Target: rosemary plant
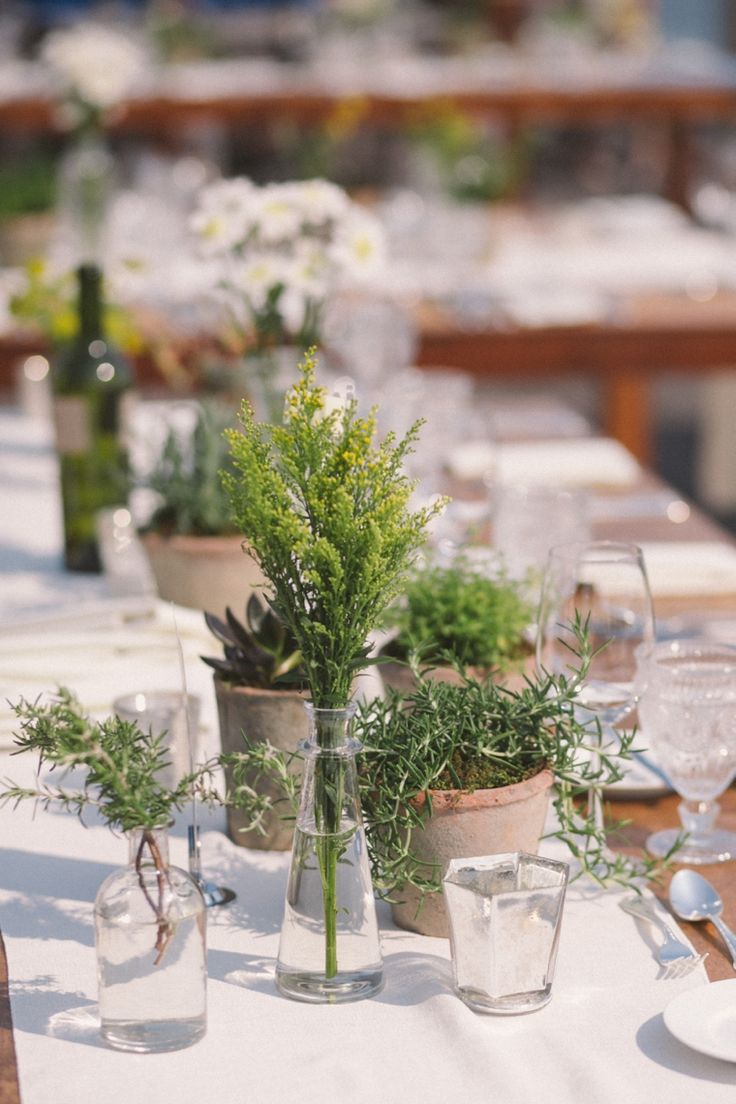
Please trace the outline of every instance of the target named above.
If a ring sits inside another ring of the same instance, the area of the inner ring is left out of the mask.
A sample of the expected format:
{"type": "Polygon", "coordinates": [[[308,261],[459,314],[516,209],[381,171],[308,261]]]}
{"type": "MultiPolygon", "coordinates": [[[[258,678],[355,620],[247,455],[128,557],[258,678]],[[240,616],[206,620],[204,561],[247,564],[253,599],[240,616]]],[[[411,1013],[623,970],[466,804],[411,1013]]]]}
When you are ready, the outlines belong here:
{"type": "MultiPolygon", "coordinates": [[[[510,785],[549,768],[555,779],[554,803],[558,822],[554,835],[565,843],[579,865],[578,874],[586,873],[602,884],[632,885],[656,875],[660,865],[643,856],[635,857],[608,851],[605,828],[586,812],[585,796],[592,787],[605,787],[620,779],[633,752],[634,732],[623,732],[615,746],[599,749],[600,729],[597,721],[581,723],[574,707],[592,657],[585,625],[577,621],[574,628],[577,640],[578,665],[567,675],[541,673],[517,691],[465,675],[461,685],[422,679],[406,697],[392,690],[385,699],[360,705],[354,731],[364,746],[359,756],[360,790],[374,886],[379,895],[390,900],[403,886],[412,885],[423,894],[441,889],[441,869],[417,857],[412,840],[432,814],[432,792],[440,790],[472,791],[510,785]]],[[[260,749],[259,768],[274,779],[283,775],[288,764],[275,749],[260,749]]],[[[241,769],[254,764],[247,749],[242,755],[241,769]]],[[[248,794],[237,794],[241,806],[250,812],[248,794]]]]}
{"type": "MultiPolygon", "coordinates": [[[[298,383],[287,396],[282,425],[258,424],[248,403],[242,404],[242,430],[227,431],[234,471],[223,476],[236,520],[273,593],[273,605],[293,635],[300,650],[305,681],[316,709],[343,709],[349,702],[354,674],[369,662],[367,636],[400,590],[415,553],[424,541],[426,525],[442,504],[412,512],[409,502],[415,485],[403,474],[403,462],[418,435],[418,423],[400,442],[391,434],[376,444],[376,410],[361,418],[354,400],[333,410],[325,390],[317,385],[314,352],[306,354],[298,383]]],[[[319,839],[317,855],[322,879],[325,934],[325,977],[337,974],[336,948],[337,914],[336,885],[337,865],[346,845],[340,834],[344,765],[338,755],[316,760],[315,811],[319,839]]],[[[318,746],[329,748],[334,737],[334,726],[317,727],[318,746]]]]}
{"type": "Polygon", "coordinates": [[[181,779],[173,790],[159,782],[159,771],[168,764],[163,735],[142,731],[137,724],[114,717],[98,722],[91,720],[83,711],[78,701],[67,688],[61,688],[48,702],[21,700],[12,706],[20,728],[14,735],[15,753],[31,752],[37,753],[39,773],[44,765],[59,771],[61,778],[58,784],[43,782],[27,788],[5,778],[0,789],[0,803],[5,804],[31,799],[44,809],[53,806],[78,814],[82,820],[85,809],[95,808],[111,829],[123,832],[141,830],[141,843],[136,855],[135,866],[141,888],[157,919],[157,964],[161,960],[173,932],[166,916],[164,893],[167,872],[155,840],[154,830],[169,824],[173,813],[190,800],[195,788],[206,801],[216,800],[216,794],[207,786],[211,768],[205,765],[181,779]],[[146,849],[157,872],[158,900],[152,899],[144,882],[142,866],[146,849]],[[63,777],[75,768],[85,771],[80,789],[66,788],[63,777]]]}

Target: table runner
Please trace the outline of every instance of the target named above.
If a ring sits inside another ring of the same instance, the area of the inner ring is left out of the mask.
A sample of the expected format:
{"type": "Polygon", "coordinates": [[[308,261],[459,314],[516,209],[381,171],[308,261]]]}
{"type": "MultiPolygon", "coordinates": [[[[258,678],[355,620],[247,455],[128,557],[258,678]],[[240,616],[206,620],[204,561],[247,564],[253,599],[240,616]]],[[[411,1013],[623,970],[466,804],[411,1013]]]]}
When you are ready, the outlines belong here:
{"type": "MultiPolygon", "coordinates": [[[[206,1099],[255,1104],[339,1099],[344,1103],[413,1101],[443,1104],[454,1095],[471,1102],[497,1098],[508,1104],[527,1104],[544,1093],[545,1101],[643,1104],[653,1099],[688,1104],[695,1098],[714,1104],[733,1100],[736,1066],[696,1054],[669,1036],[660,1017],[664,1007],[679,991],[707,983],[702,967],[685,980],[661,982],[648,935],[617,907],[615,895],[573,884],[566,907],[552,1003],[540,1012],[516,1017],[483,1016],[470,1011],[451,991],[449,942],[401,932],[393,926],[386,905],[379,905],[386,978],[385,990],[374,999],[343,1006],[308,1006],[279,997],[272,981],[289,856],[238,849],[210,821],[203,847],[205,871],[238,892],[235,904],[209,913],[209,1031],[196,1047],[171,1054],[139,1056],[107,1051],[96,1037],[95,974],[91,902],[102,879],[125,859],[125,843],[99,824],[86,829],[67,814],[36,813],[26,806],[0,812],[4,847],[0,923],[6,939],[23,1104],[119,1104],[128,1097],[184,1104],[206,1099]]],[[[1,756],[0,774],[24,775],[32,766],[1,756]]],[[[182,823],[171,842],[174,862],[186,862],[182,823]]]]}

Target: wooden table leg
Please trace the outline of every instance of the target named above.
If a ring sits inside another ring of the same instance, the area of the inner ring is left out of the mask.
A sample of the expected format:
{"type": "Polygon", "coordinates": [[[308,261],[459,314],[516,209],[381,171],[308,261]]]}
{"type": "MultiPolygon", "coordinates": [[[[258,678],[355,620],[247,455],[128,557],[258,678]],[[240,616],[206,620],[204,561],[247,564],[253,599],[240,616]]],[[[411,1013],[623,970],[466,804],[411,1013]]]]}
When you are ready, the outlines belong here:
{"type": "Polygon", "coordinates": [[[3,940],[0,934],[0,1104],[20,1104],[20,1096],[16,1056],[13,1037],[9,992],[7,962],[3,940]]]}
{"type": "Polygon", "coordinates": [[[623,370],[614,370],[603,382],[603,416],[605,433],[619,441],[643,464],[649,464],[651,454],[650,395],[649,381],[643,375],[623,370]]]}

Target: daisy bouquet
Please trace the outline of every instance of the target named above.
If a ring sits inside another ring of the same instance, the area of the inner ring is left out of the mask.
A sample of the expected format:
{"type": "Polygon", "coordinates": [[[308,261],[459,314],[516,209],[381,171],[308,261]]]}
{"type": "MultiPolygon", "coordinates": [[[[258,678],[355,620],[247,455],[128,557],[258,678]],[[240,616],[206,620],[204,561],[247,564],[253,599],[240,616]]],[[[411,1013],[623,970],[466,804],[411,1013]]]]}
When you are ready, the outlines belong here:
{"type": "Polygon", "coordinates": [[[244,177],[221,180],[207,185],[200,194],[190,222],[202,255],[209,259],[215,287],[239,328],[246,332],[251,345],[260,350],[296,343],[302,350],[319,343],[322,311],[331,292],[349,287],[368,286],[380,276],[385,262],[385,242],[381,225],[368,211],[351,200],[340,187],[323,179],[258,185],[244,177]]]}

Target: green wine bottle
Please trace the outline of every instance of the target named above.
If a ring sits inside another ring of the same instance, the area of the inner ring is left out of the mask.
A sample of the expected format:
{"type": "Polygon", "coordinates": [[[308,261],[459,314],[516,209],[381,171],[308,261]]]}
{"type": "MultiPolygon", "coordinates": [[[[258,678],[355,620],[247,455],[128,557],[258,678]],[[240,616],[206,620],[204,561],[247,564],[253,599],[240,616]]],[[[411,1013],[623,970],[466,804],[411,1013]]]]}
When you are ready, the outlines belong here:
{"type": "Polygon", "coordinates": [[[59,461],[64,531],[64,560],[67,570],[100,572],[101,564],[96,534],[96,516],[102,508],[126,504],[128,496],[128,472],[125,426],[130,412],[126,410],[132,397],[132,376],[127,360],[106,340],[102,316],[102,275],[98,266],[85,263],[78,268],[78,332],[72,344],[57,359],[52,372],[53,403],[57,453],[59,461]]]}

